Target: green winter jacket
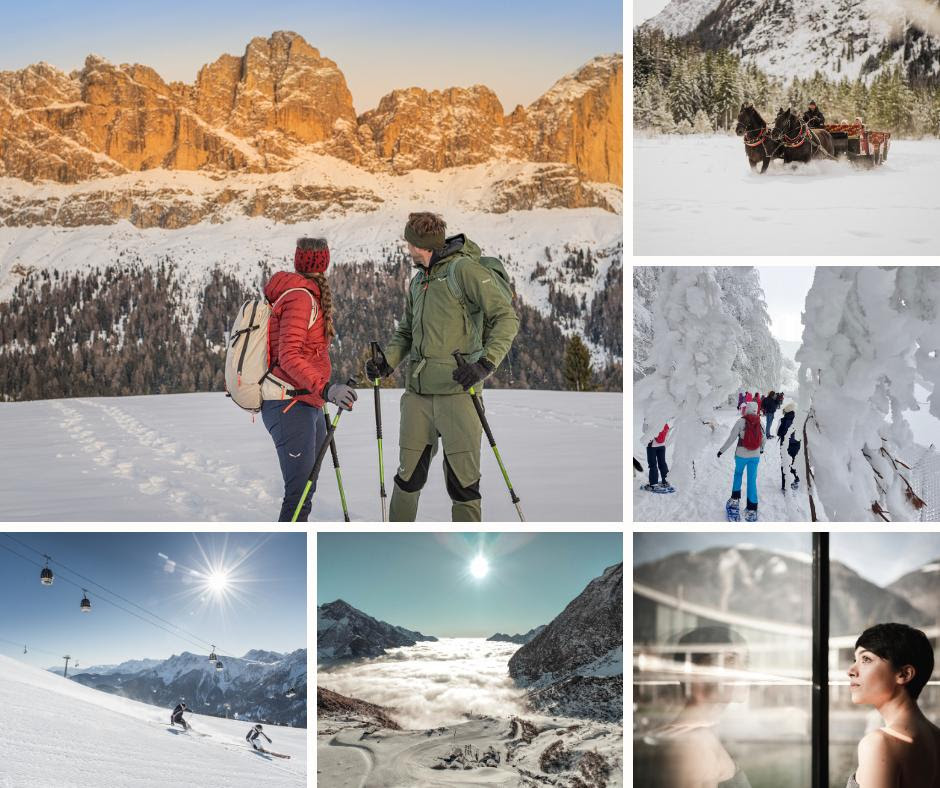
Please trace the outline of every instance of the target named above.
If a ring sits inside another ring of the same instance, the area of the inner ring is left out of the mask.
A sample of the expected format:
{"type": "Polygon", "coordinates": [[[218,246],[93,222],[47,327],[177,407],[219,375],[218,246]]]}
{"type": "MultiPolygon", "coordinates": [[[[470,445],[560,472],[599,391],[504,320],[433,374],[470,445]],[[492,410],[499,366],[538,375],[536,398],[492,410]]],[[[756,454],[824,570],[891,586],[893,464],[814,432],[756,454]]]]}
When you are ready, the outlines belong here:
{"type": "Polygon", "coordinates": [[[444,249],[431,258],[429,271],[420,266],[409,287],[404,314],[385,350],[387,361],[393,369],[406,359],[410,362],[406,381],[407,389],[418,394],[437,395],[463,393],[463,387],[451,378],[457,364],[451,353],[459,349],[469,363],[485,356],[496,368],[507,354],[519,327],[519,321],[510,299],[493,279],[494,274],[479,263],[481,249],[462,234],[446,239],[444,249]],[[451,266],[467,306],[453,292],[447,280],[451,266]],[[482,312],[482,332],[477,331],[470,313],[482,312]]]}

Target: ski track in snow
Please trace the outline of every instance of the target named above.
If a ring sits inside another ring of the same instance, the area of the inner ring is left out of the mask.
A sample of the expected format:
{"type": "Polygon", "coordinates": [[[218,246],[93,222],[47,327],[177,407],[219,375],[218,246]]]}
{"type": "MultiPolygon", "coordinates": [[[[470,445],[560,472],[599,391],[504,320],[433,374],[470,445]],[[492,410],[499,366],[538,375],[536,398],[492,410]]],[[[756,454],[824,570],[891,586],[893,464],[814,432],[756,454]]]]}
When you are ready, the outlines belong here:
{"type": "MultiPolygon", "coordinates": [[[[670,482],[678,486],[675,494],[650,493],[639,488],[649,481],[645,453],[637,456],[644,468],[644,474],[634,474],[634,522],[724,522],[730,527],[752,527],[744,518],[747,477],[746,471],[742,483],[741,523],[727,523],[724,506],[731,493],[734,468],[734,444],[719,458],[715,455],[726,440],[739,415],[737,411],[727,408],[715,413],[720,425],[715,433],[713,445],[705,455],[695,458],[695,478],[687,484],[673,480],[673,453],[675,445],[667,446],[667,463],[670,468],[670,482]]],[[[797,456],[796,466],[801,482],[799,491],[792,491],[789,486],[793,478],[789,471],[790,456],[784,451],[786,474],[786,492],[781,493],[779,440],[774,437],[767,440],[758,467],[758,513],[760,522],[806,522],[810,521],[802,450],[797,456]]],[[[771,427],[774,435],[780,422],[779,410],[771,427]]],[[[681,436],[675,439],[681,446],[681,436]]]]}
{"type": "MultiPolygon", "coordinates": [[[[273,444],[259,416],[254,420],[218,393],[86,398],[0,404],[0,448],[9,459],[0,480],[0,517],[7,520],[202,521],[272,521],[278,514],[283,488],[273,444]]],[[[622,394],[492,390],[484,392],[487,415],[525,515],[529,520],[586,522],[622,520],[622,394]],[[579,492],[561,498],[556,494],[561,488],[579,492]]],[[[379,519],[377,458],[372,397],[363,390],[354,412],[345,414],[336,433],[344,487],[352,521],[379,519]]],[[[515,521],[517,517],[490,447],[481,441],[483,513],[487,521],[515,521]]],[[[383,389],[385,485],[390,498],[398,458],[398,419],[400,390],[383,389]]],[[[439,451],[432,463],[419,508],[420,521],[449,521],[450,510],[439,451]]],[[[323,463],[311,520],[341,521],[343,516],[334,469],[328,455],[323,463]]]]}
{"type": "Polygon", "coordinates": [[[886,163],[871,170],[844,162],[818,161],[792,169],[775,159],[764,176],[750,172],[741,138],[722,135],[666,135],[634,138],[634,253],[640,255],[688,254],[693,255],[928,255],[940,249],[940,224],[935,220],[937,208],[936,183],[940,182],[940,140],[893,140],[886,163]]]}

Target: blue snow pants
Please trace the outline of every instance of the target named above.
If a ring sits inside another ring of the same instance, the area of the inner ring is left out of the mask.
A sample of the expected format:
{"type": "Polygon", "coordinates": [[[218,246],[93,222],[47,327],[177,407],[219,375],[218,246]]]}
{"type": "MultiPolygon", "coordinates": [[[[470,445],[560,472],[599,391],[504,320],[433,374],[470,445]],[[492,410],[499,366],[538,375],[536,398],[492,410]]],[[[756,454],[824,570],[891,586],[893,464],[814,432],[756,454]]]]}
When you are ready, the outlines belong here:
{"type": "Polygon", "coordinates": [[[757,487],[757,476],[759,457],[745,458],[735,456],[735,466],[732,491],[740,493],[742,482],[742,478],[746,467],[747,470],[747,500],[754,504],[758,504],[757,487]]]}
{"type": "MultiPolygon", "coordinates": [[[[262,420],[274,442],[284,483],[284,496],[278,519],[279,522],[290,522],[314,465],[318,451],[326,438],[326,425],[322,409],[298,401],[287,411],[290,400],[268,400],[262,404],[262,420]]],[[[313,494],[317,488],[315,480],[298,516],[298,522],[306,522],[311,509],[313,494]]]]}
{"type": "Polygon", "coordinates": [[[765,414],[766,418],[766,437],[768,438],[772,437],[771,428],[774,418],[774,412],[768,412],[765,414]]]}

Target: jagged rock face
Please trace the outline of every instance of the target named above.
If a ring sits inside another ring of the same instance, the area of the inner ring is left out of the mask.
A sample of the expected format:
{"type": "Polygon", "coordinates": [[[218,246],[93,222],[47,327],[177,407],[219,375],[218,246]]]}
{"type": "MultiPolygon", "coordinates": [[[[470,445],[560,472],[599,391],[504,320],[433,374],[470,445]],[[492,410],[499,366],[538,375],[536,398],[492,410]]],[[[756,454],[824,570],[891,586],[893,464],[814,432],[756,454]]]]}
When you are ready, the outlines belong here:
{"type": "Polygon", "coordinates": [[[254,37],[241,58],[225,55],[199,71],[194,92],[194,107],[199,116],[212,125],[220,125],[240,137],[249,138],[266,131],[282,132],[304,143],[324,142],[332,137],[334,124],[338,119],[355,125],[356,119],[351,96],[342,73],[333,61],[323,57],[300,36],[289,32],[276,32],[270,38],[254,37]]]}
{"type": "Polygon", "coordinates": [[[574,74],[561,79],[542,97],[522,113],[516,112],[517,124],[521,124],[527,157],[537,161],[552,161],[573,164],[586,180],[612,183],[623,186],[622,124],[623,120],[623,66],[622,55],[596,57],[574,74]]]}
{"type": "Polygon", "coordinates": [[[83,69],[68,75],[43,62],[16,72],[0,72],[0,176],[70,183],[154,168],[224,172],[274,172],[292,167],[298,153],[311,152],[334,156],[371,171],[402,173],[418,168],[433,171],[505,158],[572,165],[576,179],[565,179],[559,206],[579,207],[596,203],[581,181],[599,181],[622,185],[622,55],[597,58],[559,82],[540,100],[507,116],[493,91],[483,86],[429,92],[419,88],[393,91],[381,100],[379,107],[357,118],[345,79],[338,67],[295,33],[278,31],[269,38],[253,38],[242,56],[224,55],[200,69],[194,85],[164,82],[153,69],[140,65],[113,65],[97,56],[88,56],[83,69]]]}
{"type": "Polygon", "coordinates": [[[383,655],[386,649],[414,645],[419,641],[436,641],[437,638],[379,621],[358,610],[341,599],[318,607],[317,632],[317,642],[318,662],[328,662],[336,660],[375,657],[383,655]]]}
{"type": "Polygon", "coordinates": [[[383,97],[377,109],[363,114],[358,122],[369,128],[378,158],[388,162],[397,174],[416,169],[438,171],[445,168],[479,163],[494,157],[496,145],[501,141],[504,122],[502,106],[493,91],[480,85],[466,89],[460,88],[429,92],[420,88],[397,90],[383,97]]]}
{"type": "Polygon", "coordinates": [[[536,682],[546,679],[559,679],[576,671],[621,648],[623,644],[622,613],[623,599],[623,564],[607,568],[602,576],[594,579],[538,636],[518,650],[509,661],[509,675],[520,682],[536,682]]]}

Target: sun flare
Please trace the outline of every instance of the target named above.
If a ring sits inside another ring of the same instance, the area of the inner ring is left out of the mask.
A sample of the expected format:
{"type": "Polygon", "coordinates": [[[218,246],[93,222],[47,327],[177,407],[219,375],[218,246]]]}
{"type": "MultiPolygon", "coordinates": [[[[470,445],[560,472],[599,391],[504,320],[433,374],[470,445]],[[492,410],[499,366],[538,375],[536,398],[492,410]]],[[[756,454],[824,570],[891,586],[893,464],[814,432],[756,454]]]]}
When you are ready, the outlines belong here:
{"type": "Polygon", "coordinates": [[[481,555],[477,555],[472,561],[470,565],[470,572],[473,577],[477,579],[481,579],[487,575],[489,571],[489,564],[485,557],[481,555]]]}
{"type": "Polygon", "coordinates": [[[228,573],[222,570],[215,570],[206,577],[206,587],[212,592],[218,594],[222,594],[228,589],[229,581],[228,573]]]}

